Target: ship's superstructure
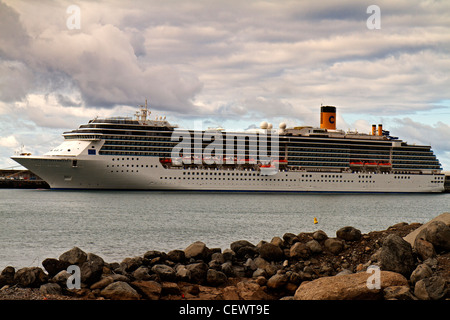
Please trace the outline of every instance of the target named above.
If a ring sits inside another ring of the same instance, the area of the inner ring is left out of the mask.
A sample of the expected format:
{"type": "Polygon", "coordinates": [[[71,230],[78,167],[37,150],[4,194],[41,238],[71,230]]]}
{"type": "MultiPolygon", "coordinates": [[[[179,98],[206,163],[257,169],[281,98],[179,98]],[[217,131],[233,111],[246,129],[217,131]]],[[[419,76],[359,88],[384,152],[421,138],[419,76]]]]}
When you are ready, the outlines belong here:
{"type": "Polygon", "coordinates": [[[320,128],[304,126],[288,128],[284,122],[276,129],[266,122],[261,123],[260,129],[242,132],[227,132],[220,128],[201,130],[180,130],[160,116],[152,121],[146,103],[136,114],[134,119],[122,117],[92,120],[75,130],[64,132],[64,143],[42,156],[21,155],[13,159],[46,180],[52,188],[79,189],[197,190],[217,191],[344,192],[442,192],[444,188],[444,176],[441,172],[441,166],[430,146],[411,145],[391,135],[379,125],[373,125],[371,134],[336,130],[336,108],[332,106],[321,106],[320,128]]]}

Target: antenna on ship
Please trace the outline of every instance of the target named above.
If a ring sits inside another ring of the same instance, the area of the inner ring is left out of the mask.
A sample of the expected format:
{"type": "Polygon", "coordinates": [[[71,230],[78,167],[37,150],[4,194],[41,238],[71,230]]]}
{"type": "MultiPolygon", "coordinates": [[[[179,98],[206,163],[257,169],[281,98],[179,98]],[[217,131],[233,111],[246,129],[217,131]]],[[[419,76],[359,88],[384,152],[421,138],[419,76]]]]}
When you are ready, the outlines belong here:
{"type": "Polygon", "coordinates": [[[147,99],[145,99],[145,105],[139,105],[140,109],[141,107],[140,112],[136,112],[136,118],[141,121],[146,121],[147,119],[147,115],[151,115],[149,114],[152,112],[148,111],[147,99]]]}

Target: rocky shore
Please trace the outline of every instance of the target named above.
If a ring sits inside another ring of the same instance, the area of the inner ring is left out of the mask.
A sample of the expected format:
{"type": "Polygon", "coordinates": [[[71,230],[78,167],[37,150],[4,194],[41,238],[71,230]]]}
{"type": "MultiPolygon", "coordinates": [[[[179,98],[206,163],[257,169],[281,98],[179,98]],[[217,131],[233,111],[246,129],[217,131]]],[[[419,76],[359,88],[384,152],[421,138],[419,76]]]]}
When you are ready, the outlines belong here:
{"type": "Polygon", "coordinates": [[[0,274],[0,300],[49,300],[53,299],[110,300],[356,300],[364,299],[407,300],[441,300],[450,298],[450,213],[444,213],[424,225],[416,223],[399,223],[381,231],[375,231],[363,234],[356,228],[349,226],[337,230],[335,235],[328,235],[321,230],[311,233],[287,233],[268,242],[262,241],[258,245],[245,240],[234,241],[228,249],[208,248],[204,242],[194,242],[185,249],[166,252],[151,250],[140,256],[124,258],[121,262],[106,263],[100,256],[75,247],[56,258],[47,258],[42,263],[43,268],[35,267],[16,269],[10,266],[5,268],[0,274]],[[76,284],[75,278],[67,270],[74,265],[79,267],[80,288],[68,289],[76,284]]]}

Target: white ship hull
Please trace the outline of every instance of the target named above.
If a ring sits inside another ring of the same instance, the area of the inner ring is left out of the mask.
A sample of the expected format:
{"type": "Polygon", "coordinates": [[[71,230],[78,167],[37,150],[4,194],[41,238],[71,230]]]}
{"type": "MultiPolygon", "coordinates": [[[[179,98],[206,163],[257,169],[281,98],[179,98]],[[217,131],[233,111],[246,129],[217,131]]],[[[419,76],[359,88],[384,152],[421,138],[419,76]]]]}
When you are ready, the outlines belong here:
{"type": "Polygon", "coordinates": [[[231,169],[200,169],[164,168],[156,157],[134,157],[128,156],[122,157],[99,155],[91,156],[87,155],[78,157],[50,156],[35,157],[27,156],[18,156],[13,159],[39,176],[47,182],[52,189],[98,189],[121,190],[180,190],[213,191],[282,192],[334,192],[363,193],[389,193],[393,192],[410,193],[419,192],[423,193],[444,192],[444,175],[440,174],[363,173],[359,172],[327,172],[281,171],[273,175],[265,176],[258,171],[231,169]]]}

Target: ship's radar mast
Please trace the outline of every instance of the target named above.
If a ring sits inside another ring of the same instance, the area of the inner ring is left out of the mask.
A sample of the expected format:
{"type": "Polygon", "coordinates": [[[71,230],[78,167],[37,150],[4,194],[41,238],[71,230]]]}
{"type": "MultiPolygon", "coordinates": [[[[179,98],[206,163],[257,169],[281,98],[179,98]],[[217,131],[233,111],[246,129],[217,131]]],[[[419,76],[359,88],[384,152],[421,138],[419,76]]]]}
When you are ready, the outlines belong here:
{"type": "Polygon", "coordinates": [[[135,116],[137,120],[143,121],[147,121],[147,116],[151,114],[151,111],[148,110],[147,101],[147,99],[145,99],[145,105],[139,105],[140,109],[140,111],[136,112],[135,116]]]}

